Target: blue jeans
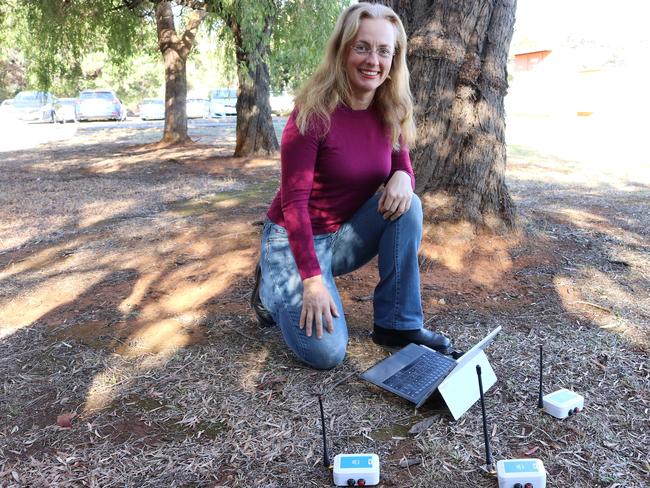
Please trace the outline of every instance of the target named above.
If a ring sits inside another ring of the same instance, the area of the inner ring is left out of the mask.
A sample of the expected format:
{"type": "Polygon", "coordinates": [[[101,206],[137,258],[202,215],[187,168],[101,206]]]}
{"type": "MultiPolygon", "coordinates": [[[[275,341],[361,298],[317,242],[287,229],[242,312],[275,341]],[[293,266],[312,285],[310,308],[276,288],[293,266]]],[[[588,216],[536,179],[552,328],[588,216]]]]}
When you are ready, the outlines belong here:
{"type": "Polygon", "coordinates": [[[286,230],[267,219],[263,229],[260,262],[262,273],[260,288],[260,299],[281,329],[286,344],[303,362],[317,369],[330,369],[343,361],[348,341],[348,332],[341,302],[334,278],[356,270],[378,255],[379,281],[374,291],[374,323],[386,329],[407,330],[421,329],[423,322],[418,255],[422,234],[422,207],[419,198],[414,194],[410,209],[395,221],[385,220],[377,210],[380,194],[375,194],[345,223],[336,232],[314,236],[314,244],[323,279],[339,311],[339,317],[333,317],[334,332],[330,334],[324,327],[322,339],[318,339],[315,333],[308,337],[305,330],[298,327],[302,307],[303,285],[289,244],[286,230]]]}

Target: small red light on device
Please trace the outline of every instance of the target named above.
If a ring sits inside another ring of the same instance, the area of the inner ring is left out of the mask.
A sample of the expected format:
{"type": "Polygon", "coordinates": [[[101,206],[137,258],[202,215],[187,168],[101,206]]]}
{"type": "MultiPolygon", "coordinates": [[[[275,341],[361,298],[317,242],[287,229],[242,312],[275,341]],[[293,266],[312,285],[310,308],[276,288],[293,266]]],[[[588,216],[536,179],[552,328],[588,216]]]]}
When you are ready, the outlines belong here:
{"type": "Polygon", "coordinates": [[[524,488],[533,488],[533,484],[531,483],[526,483],[524,486],[524,488]]]}
{"type": "Polygon", "coordinates": [[[360,486],[366,486],[366,483],[364,479],[360,479],[357,481],[357,485],[360,486]]]}

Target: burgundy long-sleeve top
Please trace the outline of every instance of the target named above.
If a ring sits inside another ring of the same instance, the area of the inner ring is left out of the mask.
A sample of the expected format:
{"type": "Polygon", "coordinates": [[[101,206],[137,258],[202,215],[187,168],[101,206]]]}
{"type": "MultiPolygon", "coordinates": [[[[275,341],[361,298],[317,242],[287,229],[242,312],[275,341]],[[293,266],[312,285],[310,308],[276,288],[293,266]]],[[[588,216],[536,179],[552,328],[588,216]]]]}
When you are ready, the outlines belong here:
{"type": "Polygon", "coordinates": [[[280,187],[267,213],[270,220],[286,229],[290,246],[302,280],[321,274],[320,268],[313,241],[314,235],[334,232],[345,222],[397,171],[404,171],[410,175],[413,189],[415,181],[408,151],[404,144],[398,151],[393,150],[388,130],[382,122],[380,114],[372,105],[366,110],[354,110],[340,103],[331,115],[329,130],[325,131],[324,124],[317,122],[311,123],[304,135],[300,133],[296,124],[297,108],[293,111],[284,129],[281,142],[281,178],[280,187]]]}

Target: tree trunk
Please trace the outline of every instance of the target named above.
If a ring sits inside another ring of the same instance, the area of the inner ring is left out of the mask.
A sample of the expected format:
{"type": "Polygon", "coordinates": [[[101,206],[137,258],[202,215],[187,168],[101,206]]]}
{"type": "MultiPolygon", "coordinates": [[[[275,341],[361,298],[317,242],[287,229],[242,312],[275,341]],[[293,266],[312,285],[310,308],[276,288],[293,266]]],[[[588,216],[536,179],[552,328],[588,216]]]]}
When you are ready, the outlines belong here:
{"type": "Polygon", "coordinates": [[[240,24],[232,17],[229,23],[234,35],[236,50],[239,90],[238,88],[237,106],[236,143],[235,156],[246,156],[262,154],[267,155],[275,153],[279,147],[272,120],[270,104],[270,77],[267,62],[273,18],[269,15],[265,20],[264,28],[260,37],[255,43],[253,50],[247,51],[240,24]]]}
{"type": "Polygon", "coordinates": [[[180,144],[190,142],[187,127],[186,102],[187,88],[186,65],[187,58],[192,48],[198,27],[207,13],[203,10],[194,10],[189,18],[186,31],[180,39],[177,34],[175,27],[171,1],[161,1],[156,4],[155,13],[159,48],[163,56],[165,67],[165,125],[161,143],[168,144],[180,144]]]}
{"type": "Polygon", "coordinates": [[[435,218],[447,220],[466,220],[477,225],[505,224],[508,228],[515,225],[515,207],[505,183],[506,154],[504,97],[507,90],[506,62],[515,19],[516,0],[394,0],[390,3],[403,20],[409,38],[408,62],[411,73],[411,85],[416,105],[415,114],[419,141],[411,153],[419,193],[444,195],[449,202],[447,214],[435,218]]]}

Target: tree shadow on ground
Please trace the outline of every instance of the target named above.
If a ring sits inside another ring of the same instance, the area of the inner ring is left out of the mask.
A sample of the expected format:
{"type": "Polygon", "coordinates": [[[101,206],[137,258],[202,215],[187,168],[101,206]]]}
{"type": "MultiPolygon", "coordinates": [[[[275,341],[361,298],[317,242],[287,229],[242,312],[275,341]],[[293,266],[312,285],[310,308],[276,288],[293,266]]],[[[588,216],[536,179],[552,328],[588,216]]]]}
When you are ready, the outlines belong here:
{"type": "MultiPolygon", "coordinates": [[[[277,163],[217,158],[191,152],[175,156],[126,150],[113,162],[107,147],[55,169],[58,181],[71,181],[80,188],[108,168],[117,178],[145,185],[152,181],[181,182],[191,177],[245,179],[243,189],[187,193],[138,214],[139,201],[89,224],[77,216],[0,254],[4,317],[23,325],[2,340],[2,368],[13,392],[0,406],[12,421],[3,430],[2,453],[14,451],[6,465],[29,481],[46,475],[88,480],[98,466],[103,479],[145,486],[172,484],[299,486],[307,477],[328,486],[330,474],[319,466],[317,391],[325,391],[333,452],[371,451],[380,453],[385,486],[437,485],[444,486],[493,486],[473,468],[481,463],[480,419],[475,407],[457,423],[444,414],[436,416],[430,429],[415,437],[406,434],[411,424],[442,412],[432,403],[416,413],[407,402],[360,381],[356,375],[386,355],[367,338],[372,320],[371,292],[378,275],[374,264],[338,280],[350,332],[349,353],[343,365],[331,371],[312,371],[298,363],[284,346],[277,329],[259,330],[247,306],[259,244],[259,223],[273,194],[270,182],[277,182],[277,163]],[[61,476],[54,455],[60,451],[85,462],[61,476]],[[64,410],[79,413],[71,430],[60,429],[52,424],[64,410]],[[401,469],[401,459],[417,459],[422,463],[401,469]]],[[[621,191],[614,185],[596,185],[585,200],[583,186],[531,180],[515,184],[524,233],[514,236],[477,235],[462,225],[430,228],[424,246],[423,297],[428,325],[451,335],[460,347],[468,347],[497,324],[505,329],[488,353],[500,381],[488,394],[490,417],[498,420],[492,443],[498,459],[533,453],[546,461],[551,478],[565,486],[583,487],[619,482],[632,486],[643,477],[643,436],[635,437],[648,404],[647,355],[642,336],[628,335],[634,324],[647,333],[647,300],[637,298],[647,294],[647,221],[635,209],[646,196],[647,188],[621,191]],[[560,424],[535,411],[536,347],[542,342],[546,346],[548,390],[567,386],[585,395],[588,414],[560,424]],[[621,202],[613,211],[611,199],[621,202]],[[606,287],[604,296],[595,287],[606,287]]],[[[29,183],[52,174],[41,166],[30,170],[29,183]]],[[[93,196],[103,205],[124,195],[101,193],[93,196]]],[[[13,171],[19,172],[22,160],[14,159],[13,171]]]]}

